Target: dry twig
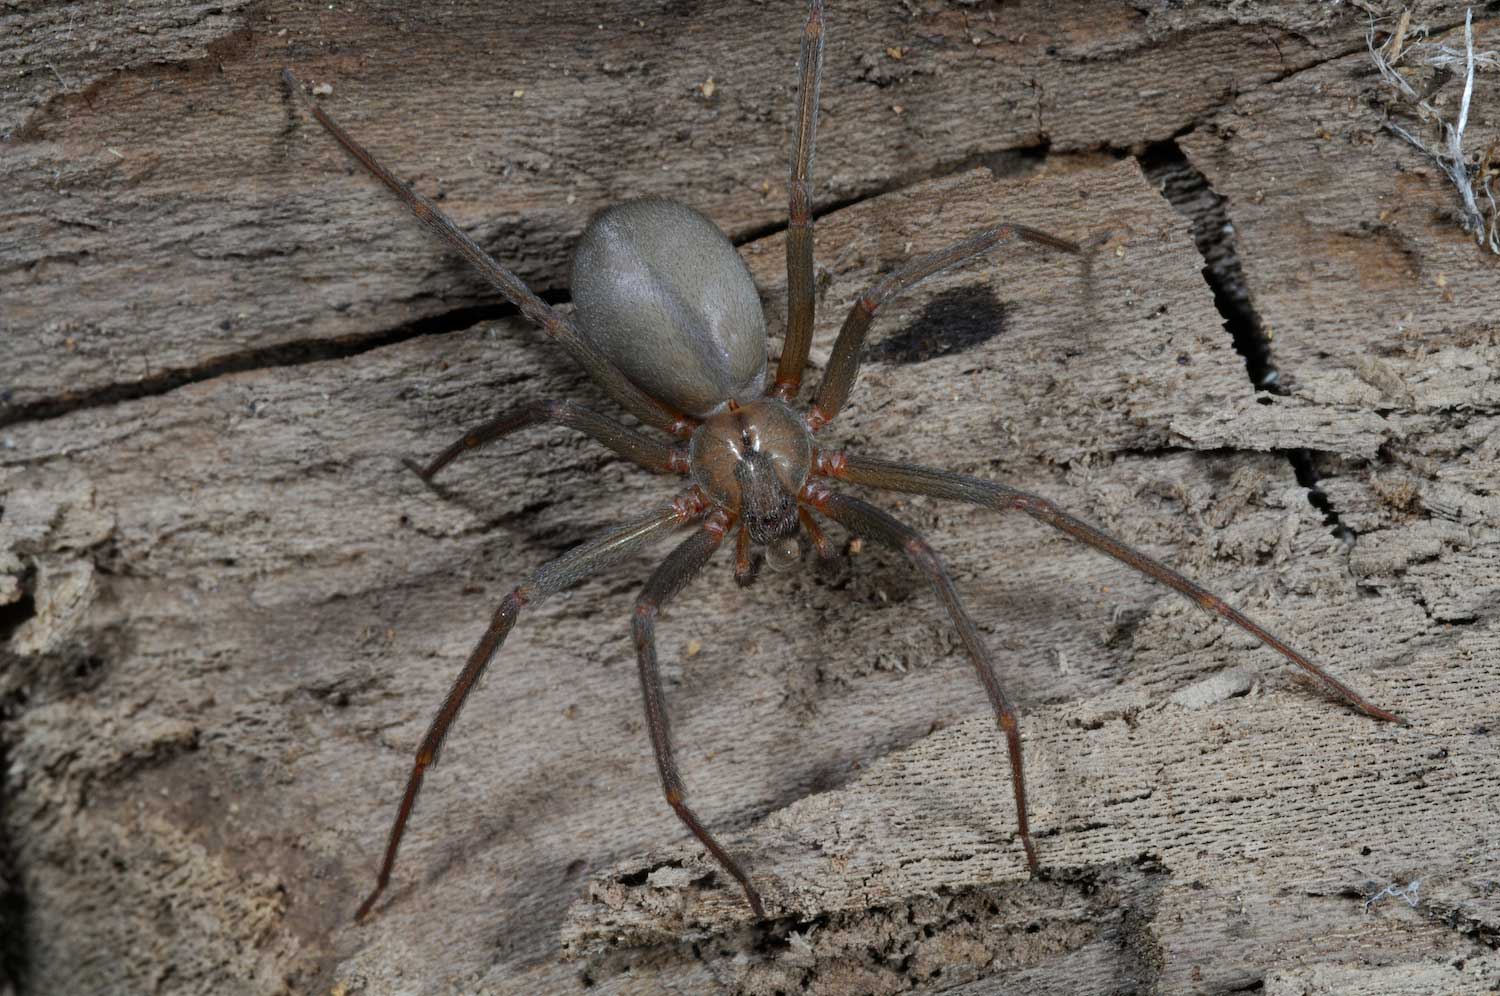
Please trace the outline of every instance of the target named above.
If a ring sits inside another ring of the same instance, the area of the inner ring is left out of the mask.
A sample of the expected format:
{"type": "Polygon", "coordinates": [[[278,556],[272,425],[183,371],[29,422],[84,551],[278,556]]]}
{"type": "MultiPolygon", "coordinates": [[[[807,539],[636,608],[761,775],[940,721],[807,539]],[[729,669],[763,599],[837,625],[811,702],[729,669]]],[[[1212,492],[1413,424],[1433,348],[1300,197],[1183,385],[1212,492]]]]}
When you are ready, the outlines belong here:
{"type": "MultiPolygon", "coordinates": [[[[1477,69],[1500,67],[1500,55],[1493,51],[1475,52],[1473,43],[1472,8],[1466,13],[1463,52],[1441,42],[1422,41],[1406,45],[1411,12],[1404,12],[1395,31],[1383,45],[1376,47],[1373,21],[1367,35],[1367,46],[1383,81],[1398,93],[1400,100],[1414,107],[1419,120],[1435,127],[1442,140],[1428,143],[1387,118],[1383,126],[1426,154],[1445,172],[1458,190],[1461,202],[1460,219],[1464,230],[1473,233],[1480,245],[1500,255],[1500,208],[1495,199],[1496,143],[1492,143],[1471,165],[1463,147],[1477,69]],[[1422,67],[1455,72],[1462,66],[1464,87],[1456,122],[1447,122],[1435,106],[1414,88],[1401,69],[1422,67]]],[[[1418,34],[1425,35],[1425,29],[1418,29],[1418,34]]]]}

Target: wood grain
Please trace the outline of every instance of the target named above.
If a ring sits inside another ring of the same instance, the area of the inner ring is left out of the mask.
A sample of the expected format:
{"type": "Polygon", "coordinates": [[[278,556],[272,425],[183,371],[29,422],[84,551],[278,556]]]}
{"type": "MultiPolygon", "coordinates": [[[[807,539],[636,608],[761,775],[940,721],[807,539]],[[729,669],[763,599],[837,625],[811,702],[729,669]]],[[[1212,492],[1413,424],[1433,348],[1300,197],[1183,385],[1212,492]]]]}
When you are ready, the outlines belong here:
{"type": "MultiPolygon", "coordinates": [[[[1209,585],[1413,724],[1400,730],[1353,715],[1237,632],[1044,526],[922,500],[869,496],[925,531],[943,554],[1021,705],[1042,881],[1025,875],[1001,745],[961,646],[925,585],[899,558],[869,547],[739,590],[723,557],[665,615],[658,630],[684,776],[696,808],[746,862],[773,915],[759,925],[661,801],[640,712],[627,618],[655,550],[528,611],[458,725],[418,807],[389,897],[367,925],[355,926],[416,740],[499,597],[537,564],[674,491],[568,432],[544,430],[461,459],[432,491],[402,466],[506,405],[561,396],[605,407],[597,392],[348,165],[274,82],[280,64],[334,88],[324,104],[552,299],[564,302],[566,249],[592,210],[626,195],[669,192],[708,212],[735,237],[763,292],[775,351],[782,321],[785,148],[800,5],[453,5],[417,11],[270,2],[71,18],[53,6],[7,13],[0,227],[0,993],[1228,993],[1488,993],[1499,982],[1498,711],[1495,263],[1452,223],[1443,177],[1379,128],[1359,13],[1334,5],[1204,5],[1146,13],[1125,5],[834,4],[817,166],[819,296],[813,379],[853,298],[901,261],[1004,218],[1099,244],[1088,261],[1018,249],[928,283],[878,320],[866,368],[830,443],[975,473],[1039,492],[1209,585]],[[1203,276],[1205,231],[1234,261],[1288,391],[1256,394],[1203,276]],[[1345,537],[1310,502],[1285,451],[1304,450],[1345,537]],[[1163,160],[1201,187],[1196,205],[1162,196],[1163,160]],[[1233,234],[1193,212],[1218,201],[1233,234]]],[[[1492,139],[1500,89],[1482,80],[1474,142],[1492,139]]],[[[1436,30],[1462,21],[1450,5],[1425,12],[1436,30]]]]}

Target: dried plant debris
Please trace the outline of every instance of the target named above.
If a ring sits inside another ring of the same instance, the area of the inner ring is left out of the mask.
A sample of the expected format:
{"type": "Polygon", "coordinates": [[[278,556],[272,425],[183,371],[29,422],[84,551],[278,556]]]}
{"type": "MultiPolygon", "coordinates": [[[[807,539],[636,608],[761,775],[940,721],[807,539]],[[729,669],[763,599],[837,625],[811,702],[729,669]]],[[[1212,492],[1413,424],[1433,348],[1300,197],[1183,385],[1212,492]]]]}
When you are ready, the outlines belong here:
{"type": "Polygon", "coordinates": [[[1500,175],[1500,138],[1491,139],[1482,149],[1471,139],[1468,151],[1464,146],[1478,72],[1500,70],[1500,53],[1490,50],[1475,52],[1471,7],[1465,18],[1462,49],[1455,47],[1448,38],[1428,41],[1426,26],[1412,26],[1410,8],[1402,13],[1394,31],[1377,47],[1375,21],[1367,33],[1367,46],[1380,76],[1389,89],[1384,127],[1429,156],[1453,182],[1460,196],[1460,221],[1465,231],[1472,233],[1481,247],[1500,255],[1500,209],[1496,200],[1497,179],[1500,175]],[[1461,77],[1463,88],[1455,115],[1450,96],[1443,93],[1446,84],[1461,77]]]}

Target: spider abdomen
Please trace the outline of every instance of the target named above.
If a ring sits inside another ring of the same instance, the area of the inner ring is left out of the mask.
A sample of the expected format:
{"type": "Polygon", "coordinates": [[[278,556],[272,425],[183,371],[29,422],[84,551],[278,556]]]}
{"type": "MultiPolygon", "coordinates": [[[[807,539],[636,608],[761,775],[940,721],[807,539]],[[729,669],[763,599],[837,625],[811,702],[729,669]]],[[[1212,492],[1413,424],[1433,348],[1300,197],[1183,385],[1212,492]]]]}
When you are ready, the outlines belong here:
{"type": "Polygon", "coordinates": [[[728,239],[711,220],[688,206],[662,198],[645,198],[614,205],[595,216],[579,240],[572,264],[572,292],[581,332],[642,391],[688,415],[703,417],[720,410],[729,399],[747,404],[762,394],[767,361],[765,323],[758,292],[747,268],[728,239]]]}

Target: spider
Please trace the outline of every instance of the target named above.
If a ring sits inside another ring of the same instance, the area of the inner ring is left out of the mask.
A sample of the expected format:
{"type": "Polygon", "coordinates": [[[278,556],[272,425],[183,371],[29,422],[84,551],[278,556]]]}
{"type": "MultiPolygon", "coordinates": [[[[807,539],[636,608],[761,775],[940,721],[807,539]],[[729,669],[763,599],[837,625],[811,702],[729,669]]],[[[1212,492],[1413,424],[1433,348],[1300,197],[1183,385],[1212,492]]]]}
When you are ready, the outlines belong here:
{"type": "Polygon", "coordinates": [[[1000,511],[1021,511],[1157,580],[1258,638],[1358,710],[1376,719],[1403,724],[1210,591],[1042,498],[993,481],[814,445],[814,437],[840,414],[855,383],[867,334],[881,308],[927,278],[1017,241],[1081,257],[1088,247],[1026,226],[1004,222],[897,268],[863,292],[849,310],[810,406],[795,408],[808,358],[814,316],[812,170],[824,32],[823,0],[811,0],[801,42],[798,103],[789,182],[787,326],[771,383],[766,326],[754,281],[730,241],[711,220],[690,207],[660,197],[627,201],[605,209],[590,221],[575,251],[571,277],[575,317],[562,316],[489,255],[429,199],[408,186],[306,96],[288,68],[283,79],[340,145],[584,368],[607,395],[644,425],[665,432],[666,441],[564,399],[521,405],[466,433],[417,472],[429,481],[456,456],[526,428],[549,423],[573,428],[649,471],[688,477],[688,487],[670,503],[619,526],[545,564],[503,598],[418,746],[373,888],[355,914],[365,920],[389,883],[401,842],[424,778],[458,713],[523,610],[683,526],[697,527],[662,562],[641,590],[631,621],[648,732],[667,804],[721,867],[739,883],[755,919],[765,918],[764,902],[748,874],[691,810],[674,757],[655,644],[655,624],[662,607],[684,589],[732,534],[737,583],[750,585],[763,562],[784,570],[799,561],[803,533],[823,557],[832,551],[815,515],[828,518],[855,535],[900,550],[929,581],[956,628],[1006,738],[1021,848],[1033,877],[1042,871],[1029,826],[1017,710],[1000,683],[992,654],[961,601],[939,555],[917,531],[869,502],[834,491],[834,482],[965,502],[1000,511]]]}

